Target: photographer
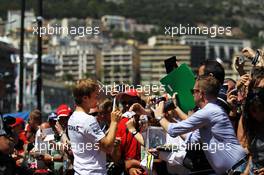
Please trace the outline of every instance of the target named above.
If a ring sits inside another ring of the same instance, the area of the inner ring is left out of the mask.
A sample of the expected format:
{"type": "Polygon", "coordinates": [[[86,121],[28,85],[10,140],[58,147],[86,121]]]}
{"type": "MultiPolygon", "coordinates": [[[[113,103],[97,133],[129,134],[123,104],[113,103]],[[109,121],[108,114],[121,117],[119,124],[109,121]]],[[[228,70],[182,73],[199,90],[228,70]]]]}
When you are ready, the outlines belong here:
{"type": "Polygon", "coordinates": [[[234,66],[237,71],[241,77],[247,73],[244,69],[244,64],[245,66],[246,59],[250,61],[254,68],[255,67],[264,67],[264,54],[263,50],[258,49],[255,51],[252,49],[248,47],[242,49],[242,56],[237,56],[234,61],[234,66]]]}
{"type": "Polygon", "coordinates": [[[188,118],[185,120],[178,123],[171,123],[164,118],[164,114],[163,110],[164,106],[164,102],[160,102],[156,107],[156,110],[154,111],[155,117],[160,123],[163,128],[173,137],[199,129],[198,132],[193,132],[187,139],[189,143],[195,142],[199,139],[203,144],[207,145],[207,149],[204,149],[206,156],[212,167],[217,174],[223,174],[227,172],[232,172],[239,171],[239,167],[243,165],[246,161],[247,156],[243,149],[239,144],[234,132],[232,125],[227,115],[223,109],[216,104],[216,101],[220,86],[218,82],[214,77],[210,76],[203,76],[197,78],[193,91],[194,98],[196,104],[200,109],[188,118]],[[223,145],[223,149],[212,150],[212,144],[217,145],[223,145]]]}

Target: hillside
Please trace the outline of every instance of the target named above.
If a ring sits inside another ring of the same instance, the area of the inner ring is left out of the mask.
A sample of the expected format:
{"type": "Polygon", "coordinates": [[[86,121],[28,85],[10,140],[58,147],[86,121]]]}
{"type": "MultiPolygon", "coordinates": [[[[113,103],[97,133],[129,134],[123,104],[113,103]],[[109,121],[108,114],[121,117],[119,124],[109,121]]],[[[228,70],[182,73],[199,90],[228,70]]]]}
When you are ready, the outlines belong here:
{"type": "MultiPolygon", "coordinates": [[[[225,26],[240,27],[247,37],[256,40],[259,31],[264,28],[264,3],[260,0],[220,0],[216,1],[208,0],[62,0],[43,0],[44,4],[44,18],[56,18],[71,17],[84,18],[88,16],[95,18],[99,18],[105,14],[114,15],[119,15],[135,19],[140,23],[155,24],[161,27],[170,25],[187,24],[194,25],[198,23],[204,23],[209,25],[216,24],[225,26]]],[[[17,0],[1,0],[0,5],[0,17],[6,19],[7,9],[19,9],[20,5],[17,0]]],[[[36,12],[37,0],[27,0],[27,9],[34,9],[36,12]]]]}

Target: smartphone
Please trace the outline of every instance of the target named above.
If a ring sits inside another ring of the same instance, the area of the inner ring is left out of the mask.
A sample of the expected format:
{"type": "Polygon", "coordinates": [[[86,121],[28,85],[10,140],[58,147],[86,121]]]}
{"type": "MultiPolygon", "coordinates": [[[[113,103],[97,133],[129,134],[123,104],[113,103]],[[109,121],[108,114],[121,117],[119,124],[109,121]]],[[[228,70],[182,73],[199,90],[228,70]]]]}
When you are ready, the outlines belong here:
{"type": "Polygon", "coordinates": [[[167,75],[168,74],[179,66],[177,65],[176,60],[177,62],[176,56],[173,56],[165,60],[164,61],[165,66],[166,70],[167,75]]]}
{"type": "Polygon", "coordinates": [[[224,84],[223,87],[224,91],[227,92],[228,88],[228,84],[224,84]]]}
{"type": "Polygon", "coordinates": [[[220,89],[219,94],[223,94],[226,95],[227,94],[228,86],[229,85],[225,84],[223,85],[222,85],[220,89]]]}
{"type": "Polygon", "coordinates": [[[233,95],[237,96],[238,94],[238,92],[236,88],[234,90],[233,88],[230,92],[231,95],[233,95]]]}
{"type": "Polygon", "coordinates": [[[115,111],[117,106],[116,103],[116,97],[114,97],[113,102],[112,112],[113,111],[115,111]]]}
{"type": "Polygon", "coordinates": [[[133,117],[136,113],[133,111],[129,111],[125,112],[122,116],[123,117],[129,118],[129,119],[133,117]]]}

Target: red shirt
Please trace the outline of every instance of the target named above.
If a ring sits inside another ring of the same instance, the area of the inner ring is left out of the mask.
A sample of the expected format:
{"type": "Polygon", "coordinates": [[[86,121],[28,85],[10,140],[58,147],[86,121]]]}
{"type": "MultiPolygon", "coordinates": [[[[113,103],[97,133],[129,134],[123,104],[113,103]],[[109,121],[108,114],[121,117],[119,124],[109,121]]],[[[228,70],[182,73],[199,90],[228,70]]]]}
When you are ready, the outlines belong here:
{"type": "Polygon", "coordinates": [[[25,131],[21,131],[23,132],[20,132],[18,138],[19,136],[19,139],[23,141],[24,144],[27,144],[26,132],[25,131]]]}
{"type": "Polygon", "coordinates": [[[141,155],[140,144],[127,129],[126,124],[125,126],[126,122],[130,119],[126,118],[122,118],[118,125],[117,134],[116,132],[116,137],[120,137],[121,139],[120,147],[121,155],[124,156],[125,160],[133,159],[140,160],[141,155]]]}

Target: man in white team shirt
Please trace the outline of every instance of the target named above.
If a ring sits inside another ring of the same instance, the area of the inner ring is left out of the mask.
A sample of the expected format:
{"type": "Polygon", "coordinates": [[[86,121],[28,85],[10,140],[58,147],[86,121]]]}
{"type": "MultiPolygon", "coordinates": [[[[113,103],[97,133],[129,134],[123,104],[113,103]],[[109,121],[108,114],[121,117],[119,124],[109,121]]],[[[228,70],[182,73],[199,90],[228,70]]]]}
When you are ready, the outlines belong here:
{"type": "Polygon", "coordinates": [[[76,105],[76,109],[71,116],[68,122],[68,132],[74,157],[74,165],[75,175],[102,175],[106,174],[106,156],[105,152],[110,152],[112,148],[114,141],[118,123],[122,114],[120,111],[113,111],[111,114],[111,122],[108,133],[106,136],[101,129],[95,117],[89,114],[90,108],[95,108],[97,104],[97,100],[99,92],[99,88],[98,84],[94,81],[89,79],[78,80],[73,89],[73,94],[76,105]]]}

